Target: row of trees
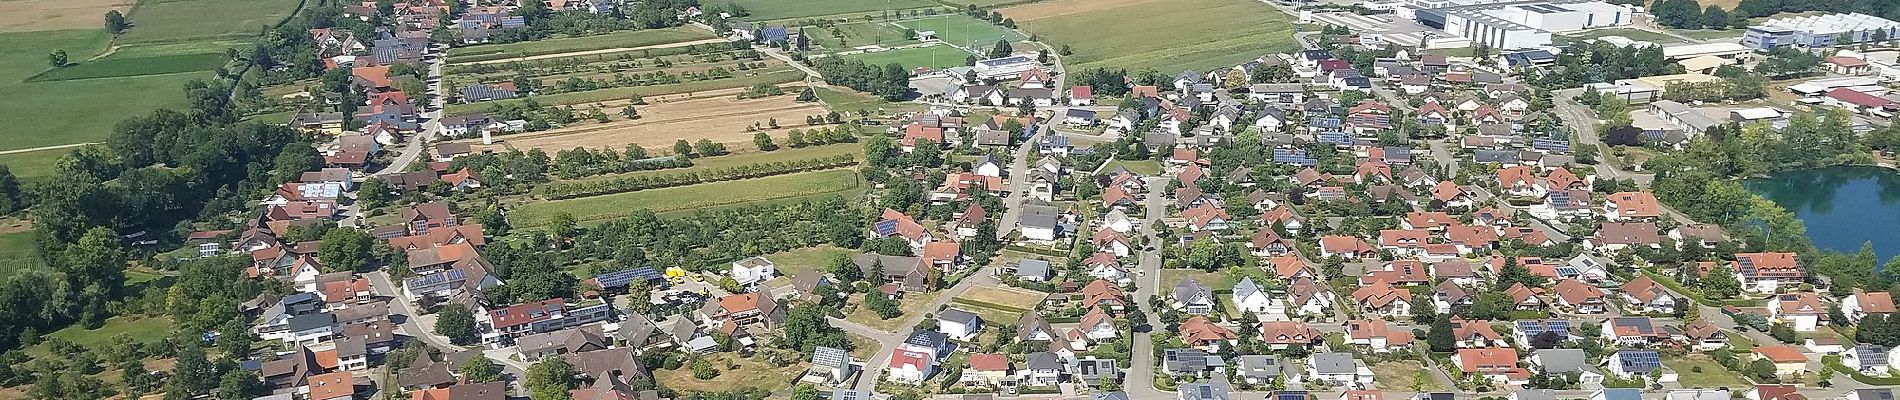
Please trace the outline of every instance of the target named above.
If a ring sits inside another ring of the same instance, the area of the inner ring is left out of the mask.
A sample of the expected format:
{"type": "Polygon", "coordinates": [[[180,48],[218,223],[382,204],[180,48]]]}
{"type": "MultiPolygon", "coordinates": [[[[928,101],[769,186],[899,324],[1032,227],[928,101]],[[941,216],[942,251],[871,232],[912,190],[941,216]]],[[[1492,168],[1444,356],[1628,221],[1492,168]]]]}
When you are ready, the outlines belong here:
{"type": "Polygon", "coordinates": [[[753,164],[723,168],[707,171],[660,175],[631,176],[604,180],[559,182],[542,186],[540,192],[543,197],[554,200],[593,196],[722,181],[744,179],[847,166],[856,164],[856,156],[851,153],[827,157],[753,164]]]}
{"type": "Polygon", "coordinates": [[[901,64],[891,63],[881,67],[865,63],[861,60],[849,57],[824,57],[809,60],[809,64],[822,75],[829,84],[844,86],[862,92],[871,93],[892,101],[902,100],[908,95],[910,74],[901,64]]]}
{"type": "Polygon", "coordinates": [[[1745,23],[1745,21],[1732,18],[1729,12],[1719,5],[1710,5],[1704,9],[1696,0],[1656,0],[1651,9],[1651,13],[1655,21],[1669,27],[1680,29],[1727,29],[1738,23],[1745,23]]]}

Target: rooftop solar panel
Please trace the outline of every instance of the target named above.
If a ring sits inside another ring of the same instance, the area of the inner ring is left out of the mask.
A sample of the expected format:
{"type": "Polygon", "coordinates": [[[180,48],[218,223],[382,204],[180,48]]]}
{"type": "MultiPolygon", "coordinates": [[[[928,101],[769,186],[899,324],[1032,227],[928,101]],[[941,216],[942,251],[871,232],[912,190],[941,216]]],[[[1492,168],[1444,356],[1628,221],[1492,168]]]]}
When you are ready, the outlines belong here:
{"type": "Polygon", "coordinates": [[[881,220],[874,224],[874,229],[878,235],[887,236],[895,234],[897,222],[896,220],[881,220]]]}

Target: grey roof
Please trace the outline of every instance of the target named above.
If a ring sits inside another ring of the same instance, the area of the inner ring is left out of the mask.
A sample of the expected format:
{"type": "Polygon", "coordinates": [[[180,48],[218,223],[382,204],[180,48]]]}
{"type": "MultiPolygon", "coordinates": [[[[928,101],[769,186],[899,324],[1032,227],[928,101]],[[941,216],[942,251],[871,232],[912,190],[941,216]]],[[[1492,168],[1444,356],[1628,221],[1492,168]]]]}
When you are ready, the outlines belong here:
{"type": "Polygon", "coordinates": [[[1860,361],[1860,365],[1864,368],[1871,366],[1875,367],[1889,364],[1888,352],[1886,347],[1874,344],[1860,343],[1852,349],[1860,361]]]}
{"type": "Polygon", "coordinates": [[[1164,353],[1164,367],[1167,371],[1177,373],[1195,373],[1206,369],[1207,354],[1201,350],[1188,348],[1166,349],[1164,353]]]}
{"type": "Polygon", "coordinates": [[[1178,392],[1180,400],[1224,400],[1228,399],[1229,387],[1224,381],[1217,381],[1202,383],[1185,384],[1180,386],[1178,392]]]}
{"type": "Polygon", "coordinates": [[[1071,108],[1065,112],[1065,117],[1082,118],[1092,120],[1096,118],[1096,112],[1090,110],[1078,108],[1071,108]]]}
{"type": "Polygon", "coordinates": [[[842,369],[848,367],[850,360],[848,352],[838,348],[822,346],[817,346],[814,351],[810,362],[815,366],[842,369]]]}
{"type": "Polygon", "coordinates": [[[1888,388],[1875,388],[1871,389],[1856,389],[1855,393],[1860,400],[1894,400],[1895,396],[1892,389],[1888,388]]]}
{"type": "Polygon", "coordinates": [[[1120,370],[1115,359],[1103,359],[1088,358],[1076,360],[1075,367],[1070,370],[1075,374],[1077,378],[1086,380],[1083,383],[1094,384],[1099,384],[1100,378],[1105,377],[1117,378],[1120,374],[1120,370]]]}
{"type": "Polygon", "coordinates": [[[1049,352],[1037,352],[1026,355],[1025,360],[1025,369],[1032,370],[1062,370],[1063,365],[1059,356],[1049,352]]]}
{"type": "Polygon", "coordinates": [[[1243,280],[1236,284],[1232,291],[1234,297],[1239,298],[1250,296],[1260,291],[1260,287],[1248,277],[1243,277],[1243,280]]]}
{"type": "Polygon", "coordinates": [[[1211,292],[1192,277],[1188,277],[1179,283],[1173,290],[1173,299],[1179,302],[1183,302],[1204,296],[1210,296],[1211,292]]]}
{"type": "Polygon", "coordinates": [[[1549,389],[1523,389],[1515,392],[1516,400],[1557,400],[1553,390],[1549,389]]]}
{"type": "Polygon", "coordinates": [[[1323,374],[1344,374],[1355,373],[1357,369],[1354,363],[1353,355],[1349,353],[1335,353],[1316,353],[1311,356],[1311,367],[1317,372],[1323,374]]]}
{"type": "Polygon", "coordinates": [[[288,322],[288,329],[293,332],[314,329],[321,327],[333,326],[336,320],[333,314],[326,313],[311,314],[299,315],[291,317],[288,322]]]}
{"type": "Polygon", "coordinates": [[[959,309],[951,308],[942,311],[938,315],[938,320],[949,321],[957,321],[961,322],[980,321],[980,317],[973,313],[959,309]]]}
{"type": "Polygon", "coordinates": [[[1238,372],[1240,376],[1258,378],[1277,378],[1283,375],[1285,366],[1277,355],[1240,355],[1237,360],[1238,372]]]}
{"type": "Polygon", "coordinates": [[[1056,220],[1059,210],[1052,206],[1040,205],[1025,205],[1021,207],[1022,214],[1019,220],[1019,225],[1026,227],[1053,228],[1057,226],[1056,220]]]}
{"type": "Polygon", "coordinates": [[[1050,325],[1039,313],[1032,311],[1030,312],[1025,312],[1016,324],[1018,339],[1020,341],[1027,340],[1033,335],[1038,332],[1045,333],[1053,337],[1058,334],[1050,325]]]}
{"type": "Polygon", "coordinates": [[[1473,161],[1483,163],[1508,163],[1517,161],[1517,152],[1509,150],[1495,150],[1479,149],[1473,151],[1473,161]]]}
{"type": "Polygon", "coordinates": [[[1021,260],[1017,268],[1017,275],[1024,277],[1035,277],[1041,279],[1047,279],[1050,275],[1050,265],[1048,261],[1037,259],[1025,259],[1021,260]]]}
{"type": "Polygon", "coordinates": [[[1115,392],[1101,392],[1095,393],[1090,400],[1131,400],[1125,392],[1117,391],[1115,392]]]}
{"type": "Polygon", "coordinates": [[[1543,349],[1534,351],[1533,356],[1545,372],[1562,373],[1585,371],[1589,369],[1585,352],[1580,349],[1543,349]]]}
{"type": "MultiPolygon", "coordinates": [[[[1606,388],[1599,391],[1602,398],[1601,400],[1642,400],[1640,389],[1630,388],[1606,388]]],[[[1593,399],[1598,396],[1592,396],[1593,399]]]]}

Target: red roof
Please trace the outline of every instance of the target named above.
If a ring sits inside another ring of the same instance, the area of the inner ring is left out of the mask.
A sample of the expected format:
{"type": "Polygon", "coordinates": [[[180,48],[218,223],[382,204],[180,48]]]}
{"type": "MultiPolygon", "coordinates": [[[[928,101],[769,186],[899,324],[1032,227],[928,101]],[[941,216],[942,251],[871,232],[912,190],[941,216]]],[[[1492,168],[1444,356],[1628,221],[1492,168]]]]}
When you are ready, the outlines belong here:
{"type": "Polygon", "coordinates": [[[925,371],[928,367],[931,355],[922,352],[908,351],[897,351],[891,358],[889,366],[892,368],[896,368],[904,366],[910,366],[919,371],[925,371]]]}
{"type": "Polygon", "coordinates": [[[1514,348],[1479,348],[1477,349],[1459,349],[1457,355],[1461,369],[1466,373],[1506,372],[1517,368],[1518,355],[1514,348]]]}
{"type": "Polygon", "coordinates": [[[974,354],[969,357],[970,369],[978,371],[1007,371],[1009,368],[1009,362],[1007,356],[1003,354],[974,354]]]}
{"type": "Polygon", "coordinates": [[[1868,65],[1867,61],[1858,58],[1839,56],[1827,58],[1827,62],[1843,67],[1864,67],[1868,65]]]}
{"type": "Polygon", "coordinates": [[[501,329],[546,320],[563,311],[565,307],[565,298],[554,298],[539,302],[525,303],[508,306],[509,307],[489,312],[494,329],[501,329]]]}
{"type": "Polygon", "coordinates": [[[1071,87],[1071,92],[1070,97],[1073,99],[1085,99],[1092,98],[1092,86],[1080,85],[1071,87]]]}
{"type": "Polygon", "coordinates": [[[1826,96],[1841,101],[1857,105],[1862,107],[1875,108],[1882,108],[1892,106],[1893,102],[1889,100],[1857,91],[1847,88],[1837,88],[1826,93],[1826,96]]]}

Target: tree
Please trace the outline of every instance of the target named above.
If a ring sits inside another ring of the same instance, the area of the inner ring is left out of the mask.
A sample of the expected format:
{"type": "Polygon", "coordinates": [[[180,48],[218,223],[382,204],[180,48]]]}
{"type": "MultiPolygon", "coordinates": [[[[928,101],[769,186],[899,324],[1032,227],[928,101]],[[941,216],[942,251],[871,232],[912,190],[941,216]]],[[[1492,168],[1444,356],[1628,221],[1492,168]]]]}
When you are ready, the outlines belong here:
{"type": "Polygon", "coordinates": [[[722,144],[714,142],[708,139],[701,139],[695,144],[694,149],[700,157],[716,156],[727,154],[726,147],[722,144]]]}
{"type": "Polygon", "coordinates": [[[68,65],[68,53],[62,49],[57,49],[49,54],[49,62],[51,66],[56,68],[63,67],[68,65]]]}
{"type": "Polygon", "coordinates": [[[1716,268],[1711,268],[1708,274],[1699,280],[1701,290],[1705,296],[1715,299],[1727,299],[1740,295],[1741,287],[1732,270],[1718,265],[1716,268]]]}
{"type": "Polygon", "coordinates": [[[174,392],[187,395],[191,395],[207,393],[218,385],[220,377],[216,375],[215,366],[207,359],[203,348],[198,345],[196,341],[189,341],[178,349],[168,392],[174,392]]]}
{"type": "Polygon", "coordinates": [[[1448,352],[1456,349],[1456,341],[1453,331],[1453,327],[1447,318],[1441,318],[1432,322],[1427,333],[1427,342],[1432,352],[1448,352]]]}
{"type": "Polygon", "coordinates": [[[717,369],[712,366],[710,362],[699,356],[694,356],[689,364],[694,378],[703,380],[716,378],[720,373],[717,369]]]}
{"type": "Polygon", "coordinates": [[[0,165],[0,215],[5,215],[25,208],[24,202],[25,198],[18,180],[13,174],[8,167],[4,165],[0,165]]]}
{"type": "Polygon", "coordinates": [[[1497,287],[1508,288],[1517,283],[1522,283],[1529,287],[1542,287],[1545,282],[1546,278],[1532,273],[1529,270],[1518,263],[1515,257],[1505,257],[1505,262],[1498,275],[1498,283],[1497,287]]]}
{"type": "Polygon", "coordinates": [[[1727,29],[1730,24],[1730,17],[1728,12],[1718,5],[1710,5],[1702,11],[1701,22],[1704,27],[1708,29],[1727,29]]]}
{"type": "Polygon", "coordinates": [[[105,15],[106,25],[110,33],[116,35],[121,33],[130,26],[129,21],[125,18],[123,14],[116,10],[109,10],[105,15]]]}
{"type": "Polygon", "coordinates": [[[236,399],[251,398],[259,391],[261,380],[252,372],[240,368],[230,370],[223,374],[218,390],[218,399],[236,399]]]}
{"type": "Polygon", "coordinates": [[[1007,57],[1014,53],[1011,43],[1008,41],[1003,39],[999,39],[988,52],[987,57],[993,59],[1007,57]]]}
{"type": "Polygon", "coordinates": [[[502,371],[500,367],[494,364],[492,360],[484,356],[475,356],[470,358],[457,368],[457,374],[473,383],[483,383],[500,381],[502,371]]]}
{"type": "Polygon", "coordinates": [[[362,269],[371,259],[375,239],[363,231],[355,229],[334,229],[324,234],[318,250],[318,259],[326,270],[335,271],[354,271],[362,269]]]}
{"type": "Polygon", "coordinates": [[[1779,382],[1776,367],[1774,362],[1765,358],[1758,358],[1748,364],[1745,371],[1748,376],[1759,382],[1765,382],[1772,383],[1779,382]]]}
{"type": "Polygon", "coordinates": [[[1799,336],[1788,323],[1777,323],[1771,327],[1769,331],[1770,335],[1780,341],[1787,343],[1799,343],[1799,336]]]}
{"type": "Polygon", "coordinates": [[[759,150],[764,151],[772,151],[776,150],[780,147],[776,144],[775,144],[769,134],[763,132],[759,132],[754,135],[753,141],[759,150]]]}
{"type": "Polygon", "coordinates": [[[897,302],[892,300],[880,290],[872,290],[867,293],[864,301],[864,305],[884,319],[894,318],[901,314],[897,302]]]}
{"type": "Polygon", "coordinates": [[[462,345],[472,343],[478,338],[478,330],[472,313],[467,307],[460,304],[449,304],[444,306],[438,314],[434,329],[435,333],[449,338],[453,344],[462,345]]]}
{"type": "Polygon", "coordinates": [[[809,383],[805,383],[801,382],[794,387],[790,396],[791,400],[819,400],[819,395],[817,389],[809,383]]]}
{"type": "Polygon", "coordinates": [[[691,144],[684,139],[677,140],[673,146],[673,155],[683,155],[691,157],[694,156],[692,152],[693,148],[691,144]]]}
{"type": "Polygon", "coordinates": [[[1058,54],[1062,56],[1068,56],[1074,54],[1070,46],[1066,44],[1059,46],[1058,54]]]}
{"type": "Polygon", "coordinates": [[[544,390],[558,390],[562,392],[576,388],[577,383],[574,378],[577,373],[575,367],[567,362],[564,357],[549,357],[532,365],[527,369],[525,387],[538,393],[544,390]]]}

